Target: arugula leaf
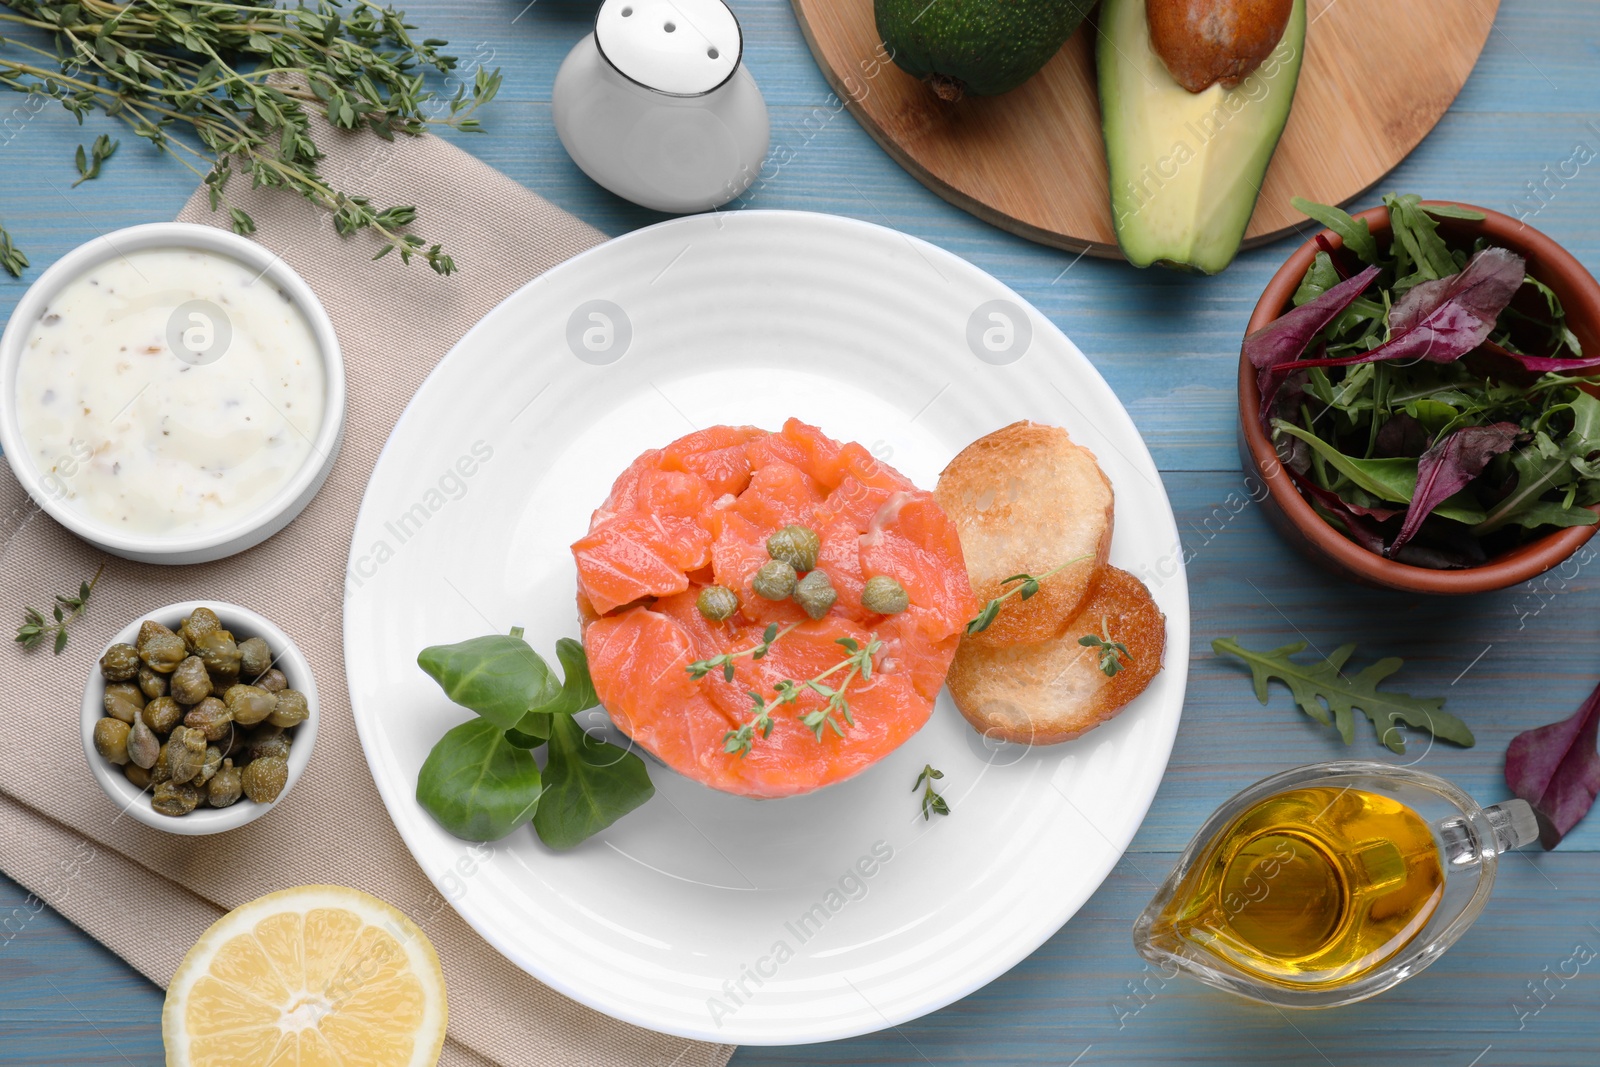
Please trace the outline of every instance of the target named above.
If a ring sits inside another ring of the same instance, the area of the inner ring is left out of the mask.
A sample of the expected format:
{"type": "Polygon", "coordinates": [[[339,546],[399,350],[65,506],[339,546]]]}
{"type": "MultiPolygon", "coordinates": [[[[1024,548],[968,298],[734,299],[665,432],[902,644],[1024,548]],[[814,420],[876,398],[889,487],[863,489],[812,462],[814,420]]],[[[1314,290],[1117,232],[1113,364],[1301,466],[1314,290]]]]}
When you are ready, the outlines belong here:
{"type": "Polygon", "coordinates": [[[518,727],[530,708],[541,707],[555,699],[560,692],[546,664],[522,638],[520,629],[508,635],[489,635],[454,644],[428,647],[418,655],[418,665],[435,680],[452,701],[472,710],[504,730],[518,727]]]}
{"type": "Polygon", "coordinates": [[[1292,300],[1297,308],[1321,296],[1327,291],[1338,285],[1341,280],[1329,254],[1323,250],[1315,253],[1312,265],[1308,268],[1292,300]]]}
{"type": "Polygon", "coordinates": [[[417,801],[446,831],[465,840],[497,841],[532,819],[542,793],[541,775],[533,753],[509,743],[502,728],[484,717],[461,724],[447,732],[428,755],[419,774],[416,792],[417,801]]]}
{"type": "Polygon", "coordinates": [[[655,793],[643,760],[631,752],[589,737],[570,716],[560,715],[553,720],[544,779],[545,797],[533,817],[534,827],[543,843],[557,850],[570,849],[648,801],[655,793]]]}
{"type": "Polygon", "coordinates": [[[1366,263],[1374,265],[1379,264],[1379,249],[1366,221],[1356,219],[1338,207],[1320,204],[1298,197],[1291,199],[1291,205],[1297,210],[1321,224],[1340,237],[1345,247],[1366,263]]]}
{"type": "Polygon", "coordinates": [[[1483,221],[1486,217],[1485,213],[1457,205],[1437,203],[1419,203],[1419,207],[1429,215],[1439,218],[1450,218],[1471,221],[1483,221]]]}
{"type": "Polygon", "coordinates": [[[1215,653],[1237,657],[1250,666],[1256,697],[1262,705],[1268,704],[1268,682],[1275,677],[1288,686],[1301,710],[1321,724],[1335,726],[1346,745],[1353,741],[1353,712],[1359,708],[1378,730],[1379,740],[1396,753],[1406,752],[1401,724],[1427,729],[1434,737],[1471,748],[1476,742],[1470,730],[1458,719],[1442,710],[1445,698],[1418,698],[1377,688],[1379,683],[1403,667],[1403,660],[1391,657],[1379,660],[1352,678],[1343,676],[1342,669],[1355,650],[1355,644],[1344,644],[1318,665],[1295,664],[1287,657],[1305,650],[1306,642],[1298,642],[1262,653],[1241,647],[1235,638],[1220,638],[1211,643],[1215,653]]]}
{"type": "MultiPolygon", "coordinates": [[[[1408,260],[1416,266],[1417,281],[1443,279],[1460,271],[1446,243],[1437,235],[1437,224],[1420,206],[1420,197],[1415,194],[1395,195],[1384,196],[1384,201],[1389,210],[1393,242],[1392,249],[1397,254],[1396,277],[1407,274],[1402,265],[1408,260]]],[[[1395,289],[1410,288],[1401,281],[1396,281],[1395,289]]]]}

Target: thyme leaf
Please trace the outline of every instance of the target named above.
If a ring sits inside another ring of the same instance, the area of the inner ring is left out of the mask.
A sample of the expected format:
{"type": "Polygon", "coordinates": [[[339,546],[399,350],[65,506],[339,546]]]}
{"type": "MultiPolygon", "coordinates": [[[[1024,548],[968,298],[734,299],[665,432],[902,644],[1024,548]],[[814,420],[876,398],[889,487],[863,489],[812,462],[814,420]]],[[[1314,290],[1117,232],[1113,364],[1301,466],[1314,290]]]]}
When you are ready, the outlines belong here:
{"type": "Polygon", "coordinates": [[[1109,631],[1107,618],[1102,617],[1102,628],[1101,635],[1088,634],[1079,638],[1079,644],[1086,647],[1099,649],[1099,669],[1108,677],[1113,677],[1125,666],[1120,660],[1125,659],[1132,664],[1132,655],[1124,643],[1112,640],[1109,631]]]}
{"type": "Polygon", "coordinates": [[[1026,573],[1017,574],[1001,580],[1001,586],[1019,583],[989,601],[981,612],[967,623],[965,632],[969,635],[975,635],[988,629],[998,615],[1005,601],[1014,595],[1025,601],[1038,593],[1042,582],[1070,566],[1090,557],[1081,555],[1056,566],[1037,576],[1026,573]]]}
{"type": "Polygon", "coordinates": [[[53,653],[59,656],[68,644],[68,631],[71,624],[83,614],[96,584],[104,569],[103,562],[89,581],[81,582],[76,595],[55,595],[49,620],[39,610],[28,606],[23,607],[23,622],[18,628],[14,640],[26,649],[32,649],[48,638],[52,640],[53,653]]]}
{"type": "Polygon", "coordinates": [[[935,790],[934,782],[944,777],[943,772],[927,764],[919,774],[913,786],[913,793],[920,787],[924,790],[921,802],[921,811],[925,821],[929,820],[933,814],[948,816],[951,810],[946,799],[935,790]]]}

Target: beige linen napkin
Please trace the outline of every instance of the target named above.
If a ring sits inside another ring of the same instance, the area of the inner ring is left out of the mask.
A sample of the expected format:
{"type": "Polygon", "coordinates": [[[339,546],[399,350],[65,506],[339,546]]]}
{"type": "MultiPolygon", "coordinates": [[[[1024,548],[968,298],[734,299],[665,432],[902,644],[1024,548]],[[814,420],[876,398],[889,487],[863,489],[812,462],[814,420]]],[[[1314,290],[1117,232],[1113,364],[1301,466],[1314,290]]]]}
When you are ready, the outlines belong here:
{"type": "MultiPolygon", "coordinates": [[[[504,297],[550,266],[603,240],[605,236],[443,140],[322,134],[334,187],[367,190],[377,205],[414,204],[420,209],[417,231],[455,254],[461,273],[441,279],[421,263],[368,262],[377,246],[366,235],[340,241],[327,214],[289,193],[248,190],[240,179],[232,192],[258,223],[257,239],[303,275],[331,314],[343,349],[349,389],[346,434],[336,465],[319,495],[296,521],[269,541],[235,558],[191,567],[159,567],[110,558],[90,605],[61,657],[0,640],[0,678],[7,706],[0,727],[12,772],[0,778],[0,868],[156,982],[165,985],[190,945],[223,912],[270,891],[307,883],[336,883],[361,888],[391,902],[419,922],[440,952],[450,992],[450,1035],[442,1062],[457,1067],[722,1066],[733,1048],[688,1042],[615,1021],[549,990],[498,956],[435,891],[395,831],[371,779],[352,720],[342,657],[341,595],[351,532],[365,484],[393,424],[428,372],[466,330],[504,297]],[[82,682],[112,633],[151,608],[193,598],[240,602],[276,620],[302,647],[315,673],[321,700],[321,724],[314,759],[293,792],[264,818],[225,835],[192,838],[163,834],[120,815],[84,769],[78,721],[82,682]]],[[[49,607],[52,596],[91,576],[104,557],[37,510],[8,472],[0,476],[0,605],[49,607]]],[[[197,192],[179,218],[222,226],[197,192]]]]}

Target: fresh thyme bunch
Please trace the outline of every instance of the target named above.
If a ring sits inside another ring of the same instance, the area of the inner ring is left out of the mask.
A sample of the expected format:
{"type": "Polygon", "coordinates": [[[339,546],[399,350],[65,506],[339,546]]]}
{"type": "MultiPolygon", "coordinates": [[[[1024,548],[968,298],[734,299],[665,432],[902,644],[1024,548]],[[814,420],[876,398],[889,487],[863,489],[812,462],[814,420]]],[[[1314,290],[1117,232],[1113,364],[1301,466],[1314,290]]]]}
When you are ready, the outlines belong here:
{"type": "MultiPolygon", "coordinates": [[[[313,111],[341,130],[370,129],[389,141],[396,133],[417,136],[433,124],[477,131],[476,111],[497,95],[502,74],[481,68],[448,99],[424,87],[428,69],[444,75],[456,70],[457,58],[441,53],[442,39],[415,40],[402,12],[362,0],[347,8],[328,0],[281,8],[265,0],[225,3],[212,0],[0,0],[0,31],[8,24],[50,35],[54,51],[12,36],[0,36],[0,87],[55,99],[80,120],[96,109],[124,124],[203,178],[214,210],[227,207],[235,233],[253,233],[254,220],[227,200],[229,181],[241,171],[253,185],[290,189],[332,213],[339,235],[370,229],[385,241],[375,259],[397,250],[403,263],[418,255],[438,274],[450,275],[456,264],[443,249],[406,230],[418,213],[411,206],[376,207],[358,191],[336,189],[318,174],[322,153],[311,137],[310,116],[313,111]]],[[[0,266],[17,275],[27,261],[0,229],[0,266]]]]}

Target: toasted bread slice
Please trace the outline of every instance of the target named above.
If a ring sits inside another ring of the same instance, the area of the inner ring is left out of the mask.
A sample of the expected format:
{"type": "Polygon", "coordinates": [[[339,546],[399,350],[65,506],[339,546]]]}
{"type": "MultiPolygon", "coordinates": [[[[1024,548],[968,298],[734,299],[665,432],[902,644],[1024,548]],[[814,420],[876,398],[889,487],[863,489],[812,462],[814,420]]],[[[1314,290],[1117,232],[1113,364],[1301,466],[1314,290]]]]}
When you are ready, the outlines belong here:
{"type": "Polygon", "coordinates": [[[1165,618],[1142,582],[1128,572],[1105,566],[1079,614],[1070,620],[1061,635],[1043,642],[994,647],[964,637],[946,681],[961,713],[979,732],[1008,741],[1032,745],[1051,744],[1075,738],[1110,719],[1146,688],[1161,668],[1166,635],[1165,618]],[[1079,639],[1086,635],[1103,636],[1103,630],[1128,649],[1129,657],[1118,657],[1123,667],[1110,677],[1101,670],[1099,648],[1082,646],[1079,639]]]}
{"type": "Polygon", "coordinates": [[[1008,598],[993,623],[973,639],[989,646],[1041,641],[1057,636],[1080,607],[1094,578],[1108,558],[1113,526],[1113,490],[1091,451],[1072,442],[1066,430],[1022,421],[978,439],[957,455],[942,473],[935,491],[936,500],[956,525],[973,591],[984,603],[1016,585],[1002,580],[1020,574],[1040,575],[1070,560],[1083,558],[1041,582],[1038,593],[1025,600],[1019,595],[1008,598]]]}

